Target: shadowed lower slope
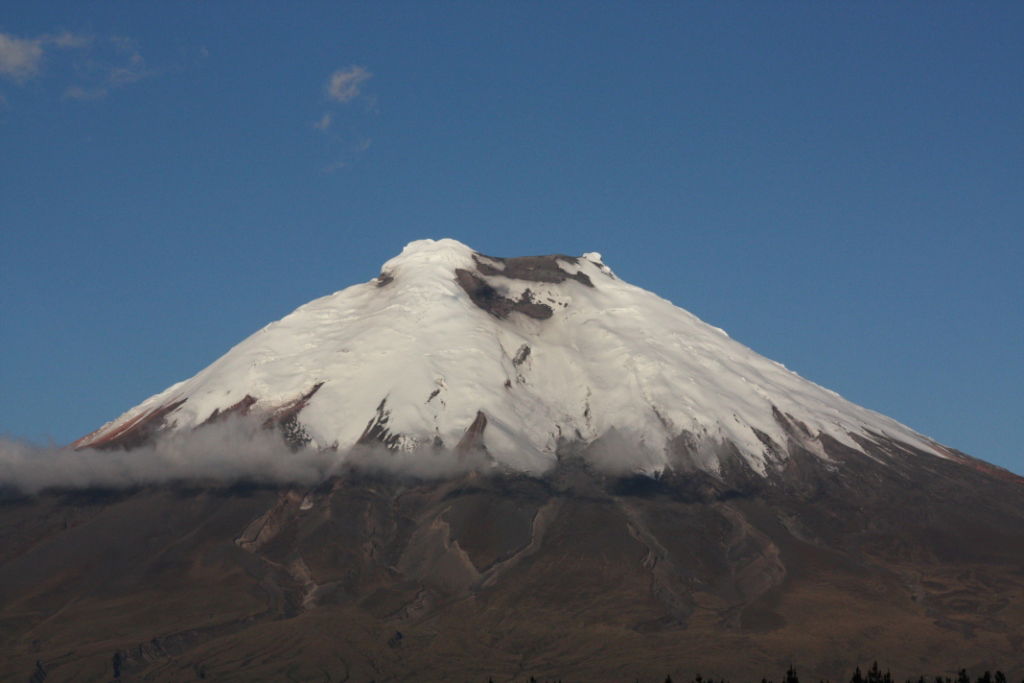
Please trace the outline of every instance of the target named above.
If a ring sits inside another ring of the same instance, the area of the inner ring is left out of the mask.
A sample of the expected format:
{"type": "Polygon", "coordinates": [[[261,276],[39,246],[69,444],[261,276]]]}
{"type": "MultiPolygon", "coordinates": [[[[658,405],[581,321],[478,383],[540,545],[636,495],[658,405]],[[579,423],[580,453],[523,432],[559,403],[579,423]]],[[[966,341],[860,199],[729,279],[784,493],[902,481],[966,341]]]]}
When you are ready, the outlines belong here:
{"type": "Polygon", "coordinates": [[[27,680],[39,664],[52,680],[174,680],[473,680],[558,677],[568,680],[660,680],[702,673],[741,681],[799,662],[802,677],[837,679],[875,659],[886,662],[898,679],[960,667],[1003,669],[1014,679],[1024,674],[1024,491],[1019,480],[921,453],[884,464],[850,450],[837,470],[813,455],[792,457],[786,472],[764,479],[738,469],[719,480],[700,472],[622,479],[601,474],[569,455],[545,478],[471,475],[443,482],[402,481],[348,473],[311,490],[178,486],[119,492],[67,492],[4,501],[0,509],[0,679],[27,680]]]}

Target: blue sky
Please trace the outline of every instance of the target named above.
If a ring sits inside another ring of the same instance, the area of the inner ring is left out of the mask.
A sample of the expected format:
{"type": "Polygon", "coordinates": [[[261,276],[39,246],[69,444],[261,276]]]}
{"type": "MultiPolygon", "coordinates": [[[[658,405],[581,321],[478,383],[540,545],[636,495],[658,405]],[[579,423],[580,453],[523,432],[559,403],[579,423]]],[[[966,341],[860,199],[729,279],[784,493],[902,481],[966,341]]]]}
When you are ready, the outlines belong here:
{"type": "Polygon", "coordinates": [[[493,255],[599,251],[620,276],[662,295],[813,381],[966,452],[1024,474],[1024,47],[1024,4],[1013,2],[587,2],[343,3],[164,3],[9,2],[0,16],[0,434],[64,444],[176,381],[189,377],[253,331],[315,297],[367,280],[410,239],[451,236],[493,255]]]}

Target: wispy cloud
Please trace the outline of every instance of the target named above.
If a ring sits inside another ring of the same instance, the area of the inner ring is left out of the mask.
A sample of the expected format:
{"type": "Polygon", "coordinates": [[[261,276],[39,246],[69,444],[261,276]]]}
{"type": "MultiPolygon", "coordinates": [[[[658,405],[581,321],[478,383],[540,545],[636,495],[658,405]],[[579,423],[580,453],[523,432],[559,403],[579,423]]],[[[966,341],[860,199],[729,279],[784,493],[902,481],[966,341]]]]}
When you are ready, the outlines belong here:
{"type": "Polygon", "coordinates": [[[331,126],[333,119],[332,113],[325,113],[320,119],[312,124],[314,128],[318,130],[325,131],[331,126]]]}
{"type": "Polygon", "coordinates": [[[106,59],[93,58],[80,69],[91,82],[87,84],[75,84],[65,90],[64,95],[65,99],[98,99],[107,95],[111,90],[135,83],[153,75],[141,53],[138,41],[124,36],[114,36],[107,39],[108,47],[106,59]]]}
{"type": "Polygon", "coordinates": [[[373,76],[365,67],[354,65],[343,69],[339,69],[330,75],[327,86],[328,97],[342,103],[347,103],[359,95],[361,85],[373,76]]]}
{"type": "Polygon", "coordinates": [[[58,34],[43,37],[44,42],[49,43],[57,47],[66,49],[71,48],[86,48],[93,44],[93,37],[85,34],[79,34],[68,31],[64,31],[58,34]]]}
{"type": "Polygon", "coordinates": [[[324,173],[332,173],[350,166],[360,158],[372,145],[372,139],[368,138],[360,138],[353,143],[348,151],[340,158],[324,167],[324,173]]]}
{"type": "Polygon", "coordinates": [[[52,49],[79,49],[88,48],[92,43],[92,37],[84,34],[80,34],[69,31],[63,31],[56,34],[46,34],[32,38],[22,38],[10,34],[0,33],[0,74],[19,83],[23,83],[40,75],[46,52],[52,49]]]}
{"type": "MultiPolygon", "coordinates": [[[[350,107],[343,110],[335,105],[332,111],[328,111],[310,125],[325,135],[326,145],[334,160],[321,168],[326,173],[332,173],[351,166],[369,149],[371,142],[370,138],[357,132],[360,113],[360,107],[350,107]],[[337,128],[349,129],[349,134],[342,134],[337,128]],[[341,123],[335,127],[336,117],[341,123]]],[[[325,89],[327,99],[337,103],[349,104],[358,98],[359,102],[367,105],[365,114],[376,114],[376,98],[371,94],[365,94],[361,91],[364,85],[373,75],[365,66],[352,65],[335,71],[328,78],[325,89]]]]}
{"type": "Polygon", "coordinates": [[[89,88],[77,85],[73,85],[66,88],[61,96],[65,99],[84,101],[101,99],[107,95],[108,89],[104,87],[97,87],[89,88]]]}
{"type": "Polygon", "coordinates": [[[114,86],[124,85],[134,83],[150,75],[149,71],[146,67],[145,61],[140,54],[133,54],[126,63],[110,67],[107,77],[108,82],[114,86]]]}
{"type": "Polygon", "coordinates": [[[61,51],[75,51],[69,63],[77,75],[76,81],[63,87],[63,99],[94,100],[104,97],[112,89],[135,83],[153,74],[142,55],[137,41],[120,35],[99,39],[91,35],[64,30],[32,37],[20,37],[0,32],[0,76],[20,84],[44,75],[44,67],[52,54],[61,51]]]}
{"type": "Polygon", "coordinates": [[[0,74],[19,83],[26,81],[39,74],[44,53],[41,39],[23,39],[8,34],[0,33],[0,74]]]}

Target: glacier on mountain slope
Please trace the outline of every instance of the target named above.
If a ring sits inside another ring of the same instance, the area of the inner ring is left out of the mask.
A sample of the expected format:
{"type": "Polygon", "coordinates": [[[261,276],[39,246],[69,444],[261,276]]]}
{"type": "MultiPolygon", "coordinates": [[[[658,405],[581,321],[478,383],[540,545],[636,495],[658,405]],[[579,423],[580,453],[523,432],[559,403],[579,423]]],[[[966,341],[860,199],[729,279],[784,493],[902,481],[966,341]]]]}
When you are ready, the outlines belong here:
{"type": "Polygon", "coordinates": [[[945,457],[945,449],[894,420],[851,403],[730,339],[727,334],[654,294],[618,279],[595,252],[556,262],[567,275],[583,274],[557,283],[505,277],[503,260],[485,257],[453,239],[412,241],[399,255],[385,263],[379,277],[313,301],[253,334],[198,374],[157,394],[77,444],[86,447],[146,412],[186,399],[171,415],[174,429],[194,428],[248,396],[257,399],[251,410],[270,410],[294,400],[320,385],[297,417],[313,446],[338,448],[341,459],[374,420],[384,419],[394,447],[410,450],[440,442],[454,448],[480,411],[488,420],[481,441],[497,464],[536,473],[551,468],[563,441],[590,443],[613,434],[618,443],[631,444],[630,468],[653,473],[672,465],[672,441],[685,431],[696,437],[699,468],[717,471],[716,443],[732,442],[753,469],[763,474],[779,452],[766,446],[755,430],[782,446],[790,438],[773,414],[773,407],[807,426],[806,449],[826,457],[817,437],[824,434],[860,451],[855,435],[874,440],[876,434],[945,457]],[[543,320],[514,311],[502,319],[480,308],[456,280],[456,269],[470,271],[507,300],[528,299],[550,307],[554,314],[543,320]]]}

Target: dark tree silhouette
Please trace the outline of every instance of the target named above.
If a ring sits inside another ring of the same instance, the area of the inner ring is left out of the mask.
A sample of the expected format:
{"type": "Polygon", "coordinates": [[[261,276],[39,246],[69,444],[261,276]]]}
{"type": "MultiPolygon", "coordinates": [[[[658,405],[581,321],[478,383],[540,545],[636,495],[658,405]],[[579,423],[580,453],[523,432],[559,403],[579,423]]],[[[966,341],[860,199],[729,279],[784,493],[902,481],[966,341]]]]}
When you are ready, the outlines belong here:
{"type": "MultiPolygon", "coordinates": [[[[1008,683],[1006,675],[1000,670],[986,671],[975,679],[971,678],[966,669],[960,668],[955,678],[937,675],[932,678],[920,675],[916,678],[907,678],[904,683],[1008,683]]],[[[866,672],[862,672],[858,664],[848,683],[894,683],[890,670],[883,671],[876,660],[872,665],[866,672]]],[[[114,671],[114,678],[121,678],[122,670],[126,656],[121,652],[116,652],[113,659],[114,671]]],[[[782,683],[800,683],[795,665],[791,664],[786,671],[782,683]]],[[[703,678],[700,674],[696,674],[690,683],[729,683],[726,679],[703,678]]],[[[41,663],[37,663],[37,671],[30,679],[30,683],[40,681],[47,675],[42,669],[41,663]]],[[[762,676],[759,683],[774,683],[771,679],[762,676]]],[[[673,683],[672,675],[668,673],[663,683],[673,683]]],[[[530,676],[529,683],[540,683],[536,677],[530,676]]],[[[563,683],[561,678],[547,683],[563,683]]],[[[494,683],[494,678],[490,677],[487,683],[494,683]]],[[[819,681],[819,683],[829,683],[829,681],[819,681]]]]}

